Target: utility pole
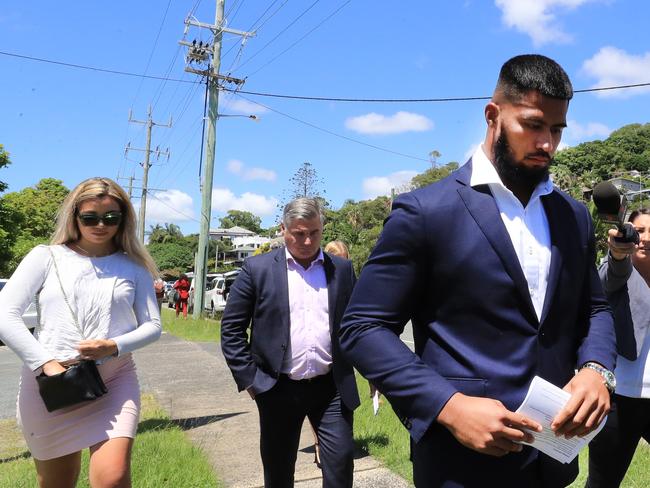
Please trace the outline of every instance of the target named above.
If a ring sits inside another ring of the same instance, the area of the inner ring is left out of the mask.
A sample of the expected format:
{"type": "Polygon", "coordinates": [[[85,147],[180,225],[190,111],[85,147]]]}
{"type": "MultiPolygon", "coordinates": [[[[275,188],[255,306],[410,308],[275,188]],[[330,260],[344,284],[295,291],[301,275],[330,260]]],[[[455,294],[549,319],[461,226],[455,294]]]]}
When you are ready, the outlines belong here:
{"type": "Polygon", "coordinates": [[[168,124],[164,124],[155,123],[152,119],[152,109],[150,104],[148,111],[148,116],[146,121],[140,121],[132,118],[132,111],[129,112],[129,122],[146,125],[147,129],[146,144],[145,149],[132,148],[129,142],[125,150],[125,156],[130,150],[143,151],[145,154],[144,162],[142,163],[143,171],[141,199],[139,212],[137,236],[144,245],[144,235],[146,211],[146,202],[148,187],[148,173],[150,166],[150,154],[154,152],[157,160],[161,155],[169,157],[169,150],[164,151],[160,151],[158,147],[152,151],[151,148],[151,132],[154,125],[165,127],[172,127],[172,122],[171,115],[168,124]]]}
{"type": "Polygon", "coordinates": [[[130,200],[132,199],[133,185],[134,179],[135,181],[135,177],[136,176],[132,175],[128,177],[120,177],[118,174],[117,180],[127,180],[129,181],[128,190],[128,195],[130,200]]]}
{"type": "Polygon", "coordinates": [[[240,86],[245,81],[219,74],[221,59],[222,36],[224,32],[242,36],[246,39],[256,34],[224,27],[224,8],[225,0],[216,0],[215,25],[205,24],[189,18],[185,22],[185,35],[191,26],[208,29],[212,32],[213,38],[211,49],[202,42],[182,40],[178,43],[189,48],[186,57],[187,65],[184,70],[207,77],[208,95],[208,110],[203,179],[201,188],[202,200],[198,248],[194,273],[194,297],[193,318],[198,319],[203,314],[209,234],[209,226],[211,218],[211,200],[213,184],[216,138],[216,125],[218,117],[218,99],[220,87],[219,83],[234,83],[240,86]],[[191,63],[204,63],[209,61],[209,69],[202,70],[191,67],[191,63]]]}

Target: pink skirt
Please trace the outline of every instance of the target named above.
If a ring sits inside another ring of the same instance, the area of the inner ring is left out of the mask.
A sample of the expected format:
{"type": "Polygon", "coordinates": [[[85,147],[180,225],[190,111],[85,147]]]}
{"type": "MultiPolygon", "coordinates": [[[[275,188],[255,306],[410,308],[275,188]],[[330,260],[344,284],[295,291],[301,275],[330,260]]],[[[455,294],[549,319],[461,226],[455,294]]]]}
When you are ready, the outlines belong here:
{"type": "Polygon", "coordinates": [[[39,393],[34,373],[27,368],[23,367],[17,402],[17,419],[33,458],[40,460],[47,460],[70,454],[112,438],[123,437],[134,438],[139,420],[140,404],[140,393],[135,364],[130,353],[123,356],[113,358],[97,366],[109,392],[98,399],[51,412],[47,411],[39,393]]]}

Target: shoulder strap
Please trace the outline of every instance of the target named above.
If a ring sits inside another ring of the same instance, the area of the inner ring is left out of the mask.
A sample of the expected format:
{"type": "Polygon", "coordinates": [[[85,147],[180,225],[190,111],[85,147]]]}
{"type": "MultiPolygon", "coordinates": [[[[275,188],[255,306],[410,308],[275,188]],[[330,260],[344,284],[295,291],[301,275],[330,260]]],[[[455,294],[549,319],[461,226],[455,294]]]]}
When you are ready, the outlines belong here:
{"type": "Polygon", "coordinates": [[[51,247],[47,247],[50,253],[52,258],[52,263],[54,267],[60,287],[62,293],[66,304],[73,318],[74,325],[76,326],[81,335],[84,339],[86,338],[84,333],[78,322],[77,317],[69,302],[68,298],[64,290],[59,272],[59,271],[55,257],[51,247]]]}

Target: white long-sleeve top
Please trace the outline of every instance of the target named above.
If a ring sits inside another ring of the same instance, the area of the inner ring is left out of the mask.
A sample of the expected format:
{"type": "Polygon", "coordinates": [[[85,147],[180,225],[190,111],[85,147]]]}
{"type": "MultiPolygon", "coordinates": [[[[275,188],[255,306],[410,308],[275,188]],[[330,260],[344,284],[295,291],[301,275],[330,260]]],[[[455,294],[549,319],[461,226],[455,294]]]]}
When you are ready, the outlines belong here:
{"type": "Polygon", "coordinates": [[[50,360],[62,361],[78,357],[77,344],[84,339],[114,339],[120,356],[157,340],[161,333],[160,314],[155,295],[152,276],[145,268],[135,263],[123,252],[97,258],[82,256],[64,245],[42,246],[35,248],[24,258],[8,282],[0,292],[0,337],[5,344],[14,351],[31,370],[35,370],[50,360]],[[35,294],[39,294],[39,326],[32,337],[21,318],[35,294]],[[66,303],[53,264],[51,250],[54,254],[65,293],[83,331],[85,338],[76,326],[71,312],[66,303]]]}

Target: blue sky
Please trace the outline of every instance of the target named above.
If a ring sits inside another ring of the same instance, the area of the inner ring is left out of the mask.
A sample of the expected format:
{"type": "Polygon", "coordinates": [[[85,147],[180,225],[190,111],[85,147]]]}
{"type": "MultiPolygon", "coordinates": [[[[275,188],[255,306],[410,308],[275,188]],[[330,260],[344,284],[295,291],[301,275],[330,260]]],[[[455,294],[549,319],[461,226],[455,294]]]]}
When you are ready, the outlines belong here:
{"type": "MultiPolygon", "coordinates": [[[[650,82],[649,3],[644,0],[479,0],[390,2],[383,0],[226,0],[227,26],[246,31],[255,25],[258,33],[242,46],[240,37],[224,34],[222,72],[246,80],[243,91],[337,98],[444,98],[490,96],[501,64],[513,55],[534,52],[551,56],[566,68],[576,89],[650,82]]],[[[0,54],[0,142],[11,155],[12,165],[0,172],[0,178],[15,192],[49,176],[61,179],[70,189],[87,176],[109,176],[128,186],[127,176],[142,177],[141,153],[131,150],[125,159],[125,146],[144,148],[145,126],[128,123],[129,109],[137,120],[146,120],[148,105],[153,105],[153,121],[165,125],[172,116],[173,128],[154,127],[153,145],[170,151],[171,157],[158,160],[149,172],[149,187],[157,189],[147,200],[147,225],[170,222],[180,225],[184,233],[198,232],[200,206],[199,161],[204,90],[196,75],[185,73],[184,50],[177,44],[184,34],[184,19],[191,13],[199,22],[214,23],[215,2],[207,0],[90,1],[82,2],[6,2],[0,13],[0,52],[85,66],[188,81],[164,81],[74,68],[0,54]]],[[[280,99],[244,94],[221,96],[220,114],[257,115],[258,122],[244,117],[222,117],[218,123],[211,227],[231,208],[251,211],[263,218],[263,225],[273,225],[277,203],[290,186],[289,179],[304,161],[314,164],[334,209],[348,199],[360,200],[386,193],[431,166],[427,155],[434,149],[443,154],[437,162],[465,161],[484,136],[483,101],[396,103],[360,103],[280,99]]],[[[630,123],[647,123],[650,112],[649,87],[576,95],[570,106],[563,146],[606,137],[613,130],[630,123]]],[[[191,28],[185,39],[210,40],[209,32],[191,28]]]]}

